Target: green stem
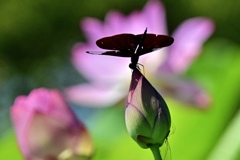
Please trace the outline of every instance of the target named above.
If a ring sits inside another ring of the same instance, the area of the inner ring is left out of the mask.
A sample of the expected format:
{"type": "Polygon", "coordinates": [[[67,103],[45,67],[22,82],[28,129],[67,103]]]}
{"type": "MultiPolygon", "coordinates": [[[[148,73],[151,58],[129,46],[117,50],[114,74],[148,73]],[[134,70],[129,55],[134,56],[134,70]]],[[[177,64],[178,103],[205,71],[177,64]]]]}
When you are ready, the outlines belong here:
{"type": "Polygon", "coordinates": [[[161,153],[160,155],[159,145],[157,144],[153,144],[155,145],[151,145],[150,148],[153,154],[155,160],[162,160],[161,153]]]}

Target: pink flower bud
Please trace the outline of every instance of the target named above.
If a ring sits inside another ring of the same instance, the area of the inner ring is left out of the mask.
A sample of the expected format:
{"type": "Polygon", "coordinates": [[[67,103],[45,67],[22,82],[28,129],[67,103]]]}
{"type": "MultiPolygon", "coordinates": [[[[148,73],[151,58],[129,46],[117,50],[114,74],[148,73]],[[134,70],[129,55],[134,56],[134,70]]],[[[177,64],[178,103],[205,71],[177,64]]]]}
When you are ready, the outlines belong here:
{"type": "Polygon", "coordinates": [[[134,69],[132,74],[132,78],[129,92],[127,105],[125,115],[126,126],[129,133],[134,140],[143,148],[148,148],[152,145],[157,145],[161,146],[168,135],[170,130],[171,120],[170,114],[167,105],[162,97],[148,81],[139,71],[138,69],[134,69]]]}
{"type": "Polygon", "coordinates": [[[16,133],[17,138],[19,145],[24,157],[28,160],[32,160],[67,159],[75,157],[90,157],[93,151],[93,147],[91,141],[90,136],[84,126],[75,116],[64,100],[59,91],[55,90],[49,90],[42,88],[33,90],[33,91],[27,96],[21,96],[17,97],[11,109],[11,116],[16,133]]]}

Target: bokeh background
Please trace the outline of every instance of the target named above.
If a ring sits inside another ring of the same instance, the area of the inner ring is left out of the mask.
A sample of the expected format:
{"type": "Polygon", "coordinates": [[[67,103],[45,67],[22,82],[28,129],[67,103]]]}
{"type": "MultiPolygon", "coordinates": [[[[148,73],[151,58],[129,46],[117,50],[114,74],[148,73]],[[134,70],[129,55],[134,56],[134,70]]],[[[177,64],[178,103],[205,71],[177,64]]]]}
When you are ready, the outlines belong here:
{"type": "MultiPolygon", "coordinates": [[[[72,65],[70,60],[71,50],[75,43],[82,42],[86,40],[79,26],[82,18],[93,17],[103,20],[107,12],[111,10],[118,10],[125,14],[142,9],[147,0],[100,0],[72,0],[68,1],[50,0],[37,0],[33,1],[27,0],[0,0],[0,159],[22,160],[23,158],[19,152],[9,116],[9,109],[16,96],[24,94],[28,94],[32,89],[42,87],[63,89],[66,87],[86,81],[72,65]]],[[[205,159],[214,160],[235,160],[240,159],[240,113],[239,109],[240,81],[240,27],[239,23],[240,11],[240,1],[236,0],[225,1],[221,0],[200,0],[196,1],[188,0],[162,0],[166,10],[168,29],[170,34],[181,22],[189,18],[200,16],[212,18],[216,26],[215,32],[208,41],[204,44],[202,52],[198,58],[188,70],[184,76],[193,79],[203,85],[212,96],[213,102],[207,109],[201,110],[169,98],[166,98],[172,117],[173,126],[172,131],[168,139],[169,143],[162,148],[162,153],[167,153],[166,159],[189,160],[201,160],[205,159]]],[[[136,159],[140,160],[153,159],[150,150],[143,150],[128,136],[124,121],[124,111],[125,103],[121,102],[109,108],[89,108],[72,104],[71,106],[80,119],[84,122],[90,131],[97,149],[94,159],[124,159],[129,160],[136,159]]]]}

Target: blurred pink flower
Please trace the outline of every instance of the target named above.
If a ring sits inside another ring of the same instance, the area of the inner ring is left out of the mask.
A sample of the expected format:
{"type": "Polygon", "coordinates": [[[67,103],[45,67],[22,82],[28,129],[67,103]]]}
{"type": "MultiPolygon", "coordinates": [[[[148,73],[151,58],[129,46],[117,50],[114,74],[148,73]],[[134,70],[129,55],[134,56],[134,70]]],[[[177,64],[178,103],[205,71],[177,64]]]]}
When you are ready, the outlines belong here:
{"type": "MultiPolygon", "coordinates": [[[[81,105],[100,107],[113,105],[117,102],[126,97],[128,90],[128,84],[130,81],[131,70],[127,69],[131,59],[108,56],[99,56],[86,54],[86,51],[100,50],[96,45],[96,40],[100,38],[117,34],[124,33],[142,34],[147,26],[148,32],[149,33],[161,34],[168,35],[166,27],[165,12],[163,5],[158,1],[150,0],[146,5],[142,11],[135,11],[127,16],[122,15],[120,12],[112,11],[108,13],[103,22],[93,18],[87,18],[82,21],[82,29],[87,39],[87,43],[79,43],[74,46],[72,52],[72,61],[77,70],[88,80],[88,82],[67,88],[65,92],[69,100],[81,105]]],[[[188,86],[189,82],[182,80],[179,75],[183,73],[200,53],[202,45],[205,41],[212,33],[214,29],[213,22],[207,18],[197,17],[188,20],[182,23],[173,34],[174,39],[174,43],[172,46],[141,56],[139,62],[145,66],[145,74],[148,78],[161,79],[166,86],[162,86],[158,81],[154,86],[176,99],[192,104],[204,107],[208,105],[210,100],[208,95],[199,87],[192,82],[190,86],[188,86]],[[168,77],[174,78],[174,84],[170,83],[168,77]]],[[[157,81],[149,80],[153,82],[157,81]]]]}
{"type": "Polygon", "coordinates": [[[75,117],[73,113],[64,100],[59,91],[55,90],[49,90],[42,88],[33,90],[28,96],[21,96],[17,97],[11,109],[11,116],[16,133],[17,139],[21,150],[26,160],[38,160],[61,159],[66,159],[74,157],[90,156],[92,152],[92,145],[91,141],[90,136],[87,131],[83,124],[75,117]]]}

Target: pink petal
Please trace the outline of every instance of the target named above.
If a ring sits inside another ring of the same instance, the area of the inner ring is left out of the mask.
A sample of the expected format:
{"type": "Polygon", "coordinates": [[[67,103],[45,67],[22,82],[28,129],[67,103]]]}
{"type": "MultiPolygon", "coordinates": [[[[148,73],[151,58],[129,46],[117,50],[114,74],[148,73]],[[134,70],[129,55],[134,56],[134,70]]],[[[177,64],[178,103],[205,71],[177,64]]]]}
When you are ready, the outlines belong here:
{"type": "Polygon", "coordinates": [[[56,157],[67,148],[71,148],[71,144],[75,143],[73,142],[74,138],[76,141],[76,135],[72,134],[67,130],[63,120],[58,120],[52,117],[53,116],[48,116],[40,112],[35,112],[31,121],[31,123],[27,129],[27,133],[26,137],[27,137],[29,143],[29,147],[32,157],[45,159],[47,154],[47,156],[56,157]]]}
{"type": "MultiPolygon", "coordinates": [[[[165,35],[167,34],[165,14],[165,10],[163,5],[159,1],[151,0],[145,5],[143,12],[142,11],[143,19],[146,20],[146,24],[148,28],[148,33],[161,34],[165,35]]],[[[143,64],[146,66],[151,66],[145,69],[147,69],[146,73],[147,72],[154,74],[155,74],[156,71],[162,63],[164,55],[166,48],[164,48],[145,55],[140,57],[139,63],[143,64]]]]}
{"type": "Polygon", "coordinates": [[[107,14],[105,18],[105,22],[104,23],[94,18],[86,18],[82,20],[81,26],[88,39],[89,43],[95,41],[100,38],[107,36],[111,36],[116,34],[127,33],[140,34],[144,32],[145,28],[148,28],[148,32],[159,34],[166,34],[167,30],[166,32],[165,11],[163,5],[159,2],[154,0],[150,0],[145,6],[142,12],[138,11],[132,12],[129,16],[125,16],[121,14],[122,13],[116,11],[112,11],[107,14]]]}
{"type": "Polygon", "coordinates": [[[104,35],[105,37],[103,30],[103,25],[101,21],[97,19],[93,18],[86,18],[81,21],[81,27],[89,43],[91,43],[95,44],[96,40],[103,37],[104,35]]]}
{"type": "Polygon", "coordinates": [[[98,107],[108,107],[115,104],[116,103],[124,97],[126,96],[127,92],[127,87],[125,86],[121,86],[121,84],[117,86],[107,85],[109,86],[104,86],[100,84],[81,84],[76,86],[70,87],[65,90],[66,96],[69,100],[77,104],[82,104],[80,105],[86,106],[93,107],[91,106],[98,107]]]}
{"type": "Polygon", "coordinates": [[[148,31],[149,33],[162,34],[167,34],[165,14],[165,10],[164,7],[160,1],[154,0],[149,0],[147,4],[145,6],[142,12],[143,18],[144,19],[147,21],[147,25],[148,31]]]}
{"type": "Polygon", "coordinates": [[[31,113],[29,110],[29,108],[24,108],[24,106],[22,105],[24,102],[24,98],[26,97],[21,96],[16,99],[14,104],[13,106],[15,107],[11,107],[11,116],[13,124],[14,124],[15,130],[17,134],[16,135],[18,140],[19,148],[20,146],[22,153],[23,151],[23,155],[28,155],[30,154],[29,150],[28,143],[25,137],[26,133],[26,129],[29,123],[29,121],[31,118],[31,113]]]}
{"type": "Polygon", "coordinates": [[[130,64],[130,59],[128,58],[123,58],[111,56],[93,55],[85,53],[87,50],[97,48],[94,46],[92,46],[84,44],[78,44],[73,48],[72,55],[72,61],[73,63],[80,73],[84,75],[88,80],[93,81],[105,83],[119,83],[124,82],[129,79],[128,73],[129,74],[130,74],[128,68],[129,62],[130,64]]]}
{"type": "Polygon", "coordinates": [[[178,76],[170,74],[169,75],[165,74],[162,73],[159,77],[158,79],[161,86],[159,86],[159,90],[161,90],[161,92],[170,97],[185,103],[193,105],[203,109],[203,108],[207,108],[211,103],[211,98],[209,94],[200,86],[194,82],[190,80],[185,80],[178,76]]]}
{"type": "Polygon", "coordinates": [[[166,31],[165,12],[164,8],[160,2],[154,0],[150,0],[145,6],[143,10],[141,11],[135,11],[130,14],[130,15],[125,17],[125,22],[121,21],[122,23],[118,25],[121,26],[125,33],[126,32],[136,34],[142,34],[146,28],[148,29],[148,33],[165,34],[166,34],[166,31]]]}
{"type": "Polygon", "coordinates": [[[126,33],[130,33],[128,28],[130,27],[127,27],[127,19],[129,18],[123,15],[122,14],[122,13],[116,11],[112,11],[108,13],[105,18],[104,27],[104,31],[105,35],[103,37],[107,36],[111,36],[117,34],[126,33]]]}
{"type": "Polygon", "coordinates": [[[60,92],[56,90],[49,90],[42,88],[38,89],[36,89],[31,92],[27,98],[26,102],[24,107],[27,108],[31,109],[32,114],[37,111],[53,117],[56,119],[58,119],[63,121],[67,124],[72,123],[78,122],[77,121],[71,110],[67,107],[67,105],[62,96],[60,92]]]}
{"type": "Polygon", "coordinates": [[[198,18],[193,18],[188,20],[181,24],[173,35],[174,41],[173,45],[169,47],[169,53],[165,56],[167,56],[166,60],[161,69],[166,71],[179,74],[180,73],[184,72],[198,55],[199,54],[200,54],[203,43],[207,40],[214,30],[214,25],[212,21],[206,18],[202,18],[200,17],[198,18]]]}

